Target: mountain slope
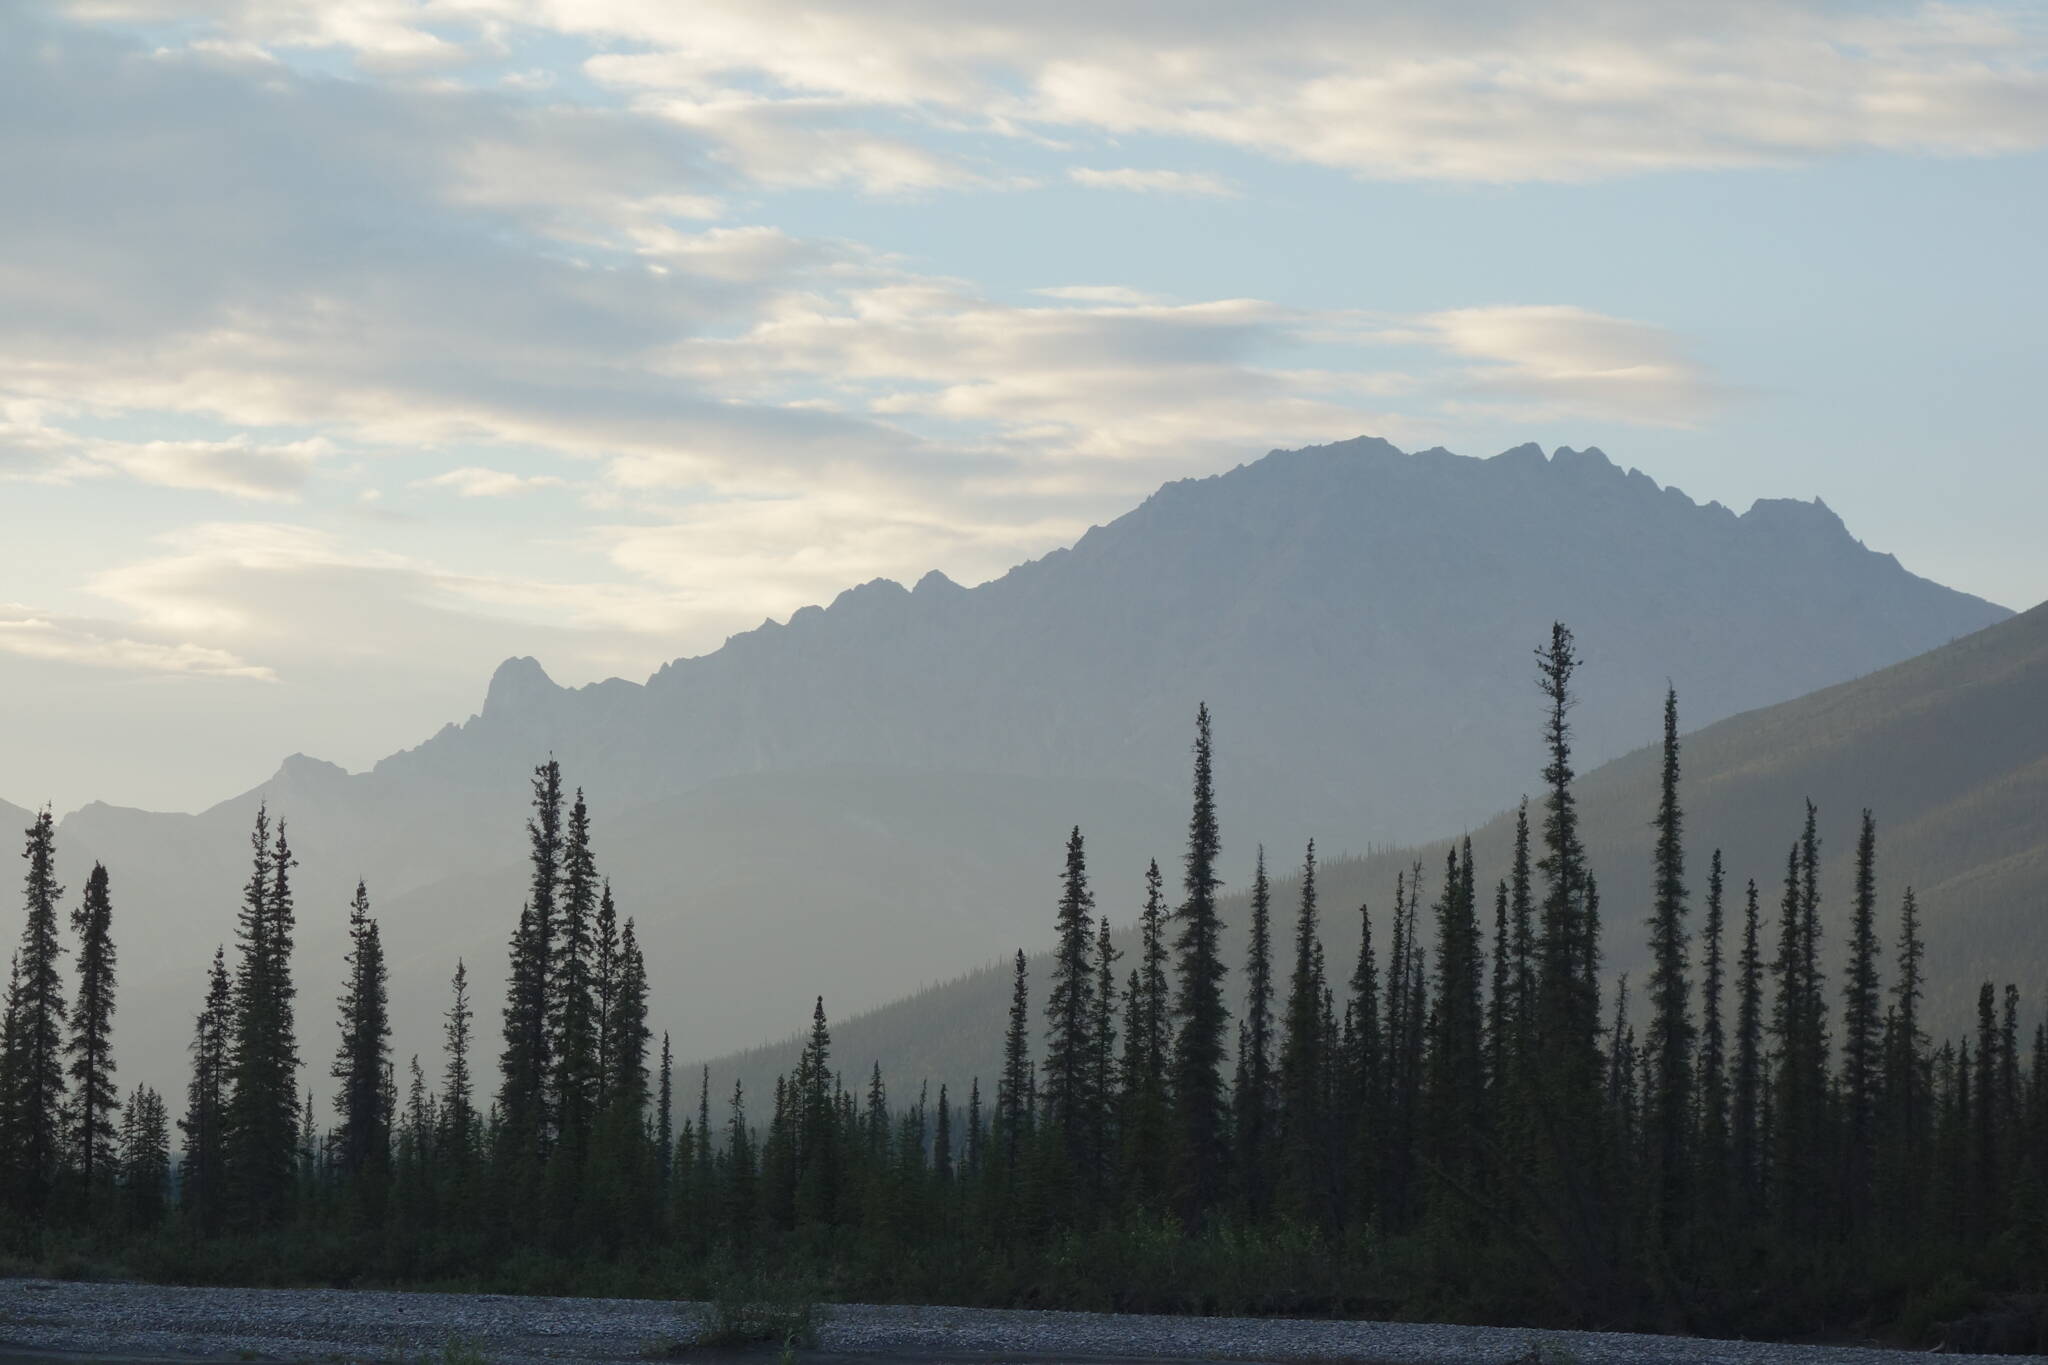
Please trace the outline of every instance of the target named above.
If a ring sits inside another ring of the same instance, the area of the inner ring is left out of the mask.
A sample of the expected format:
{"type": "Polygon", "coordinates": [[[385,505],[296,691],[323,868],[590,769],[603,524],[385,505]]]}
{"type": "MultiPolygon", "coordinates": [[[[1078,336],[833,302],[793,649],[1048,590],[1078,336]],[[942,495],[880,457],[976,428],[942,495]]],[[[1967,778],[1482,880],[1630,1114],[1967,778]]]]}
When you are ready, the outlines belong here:
{"type": "Polygon", "coordinates": [[[1305,839],[1335,851],[1433,835],[1496,811],[1538,766],[1526,651],[1560,615],[1577,628],[1590,659],[1580,749],[1589,762],[1623,753],[1649,731],[1649,697],[1675,678],[1694,724],[1867,672],[2005,616],[2003,609],[1920,579],[1861,545],[1819,504],[1760,502],[1741,517],[1617,469],[1597,452],[1518,450],[1480,461],[1364,440],[1268,457],[1215,478],[1177,482],[1079,542],[971,590],[931,574],[910,590],[877,581],[634,682],[560,689],[531,658],[501,665],[479,714],[358,775],[297,755],[263,786],[196,816],[86,806],[60,826],[61,875],[75,887],[95,857],[111,868],[123,960],[122,1079],[176,1087],[211,948],[230,934],[257,803],[288,821],[300,864],[302,1053],[318,1068],[327,1054],[349,891],[362,876],[386,929],[399,1053],[436,1050],[443,986],[458,954],[468,962],[487,1033],[501,992],[505,938],[520,909],[527,778],[551,751],[591,797],[598,856],[648,947],[658,1026],[673,1030],[683,1055],[718,1052],[781,1032],[823,990],[837,1013],[875,1005],[1041,935],[1066,828],[1084,823],[1104,886],[1134,887],[1147,856],[1176,853],[1193,710],[1205,698],[1217,713],[1223,815],[1233,838],[1305,839]]]}
{"type": "Polygon", "coordinates": [[[1584,752],[1604,760],[1631,747],[1624,704],[1669,675],[1685,687],[1695,721],[1706,722],[1868,672],[2003,619],[2005,610],[1918,578],[1856,541],[1824,505],[1764,500],[1741,516],[1616,468],[1600,452],[1562,450],[1548,460],[1532,445],[1481,461],[1363,440],[1270,456],[1215,478],[1170,483],[1127,516],[971,591],[932,574],[911,590],[880,580],[731,640],[716,653],[667,665],[639,688],[616,681],[572,692],[552,688],[530,661],[501,674],[483,716],[379,765],[379,772],[502,785],[545,749],[602,770],[614,800],[648,800],[735,773],[840,765],[1136,779],[1177,791],[1189,715],[1205,698],[1236,734],[1235,812],[1312,828],[1340,841],[1414,839],[1485,817],[1526,768],[1534,739],[1517,720],[1528,690],[1518,646],[1567,616],[1599,669],[1589,685],[1584,752]]]}
{"type": "MultiPolygon", "coordinates": [[[[2048,962],[2048,660],[2048,603],[1998,625],[1870,676],[1720,722],[1682,739],[1683,786],[1694,930],[1702,919],[1709,854],[1721,847],[1728,867],[1731,934],[1739,933],[1743,882],[1758,881],[1768,943],[1786,850],[1798,834],[1808,797],[1820,808],[1830,993],[1839,989],[1857,823],[1866,804],[1878,820],[1880,926],[1889,973],[1900,895],[1914,886],[1926,924],[1929,1019],[1937,1030],[1963,1029],[1980,980],[2017,981],[2038,1014],[2042,965],[2048,962]]],[[[837,1055],[852,1073],[878,1059],[898,1084],[946,1080],[961,1094],[970,1076],[994,1077],[1008,996],[1008,970],[990,967],[836,1026],[837,1055]]],[[[1660,751],[1654,744],[1586,773],[1577,786],[1589,858],[1601,884],[1607,966],[1612,973],[1642,968],[1660,751]]],[[[1436,891],[1447,842],[1328,862],[1320,870],[1325,938],[1334,977],[1347,977],[1358,947],[1357,906],[1369,901],[1382,954],[1395,876],[1418,859],[1424,868],[1425,906],[1436,891]]],[[[712,1062],[714,1086],[728,1090],[736,1073],[753,1089],[793,1063],[796,1045],[789,1041],[712,1062]]],[[[1513,816],[1508,813],[1471,832],[1483,884],[1505,873],[1512,846],[1513,816]]],[[[1135,878],[1119,867],[1096,882],[1098,904],[1121,926],[1135,919],[1135,878]]],[[[1248,879],[1250,833],[1224,828],[1226,853],[1239,885],[1248,879]]],[[[1247,907],[1240,894],[1226,902],[1227,943],[1241,954],[1247,907]]],[[[1631,708],[1640,734],[1655,734],[1662,696],[1649,694],[1631,708]]],[[[1291,907],[1299,883],[1287,878],[1275,884],[1276,906],[1291,907]]],[[[1520,719],[1532,732],[1540,722],[1533,691],[1520,719]]],[[[1042,987],[1046,962],[1033,960],[1033,982],[1042,987]]]]}

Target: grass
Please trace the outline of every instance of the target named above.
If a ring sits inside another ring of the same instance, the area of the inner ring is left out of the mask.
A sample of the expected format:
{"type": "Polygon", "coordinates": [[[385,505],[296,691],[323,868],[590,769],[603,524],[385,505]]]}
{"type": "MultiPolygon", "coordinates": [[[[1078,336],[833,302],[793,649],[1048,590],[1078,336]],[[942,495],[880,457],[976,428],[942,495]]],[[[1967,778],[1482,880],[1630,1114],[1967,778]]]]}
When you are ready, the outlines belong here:
{"type": "Polygon", "coordinates": [[[694,1347],[730,1347],[769,1343],[781,1346],[783,1361],[793,1360],[795,1351],[817,1346],[816,1298],[803,1286],[755,1278],[729,1280],[712,1299],[708,1320],[701,1322],[689,1344],[694,1347]]]}

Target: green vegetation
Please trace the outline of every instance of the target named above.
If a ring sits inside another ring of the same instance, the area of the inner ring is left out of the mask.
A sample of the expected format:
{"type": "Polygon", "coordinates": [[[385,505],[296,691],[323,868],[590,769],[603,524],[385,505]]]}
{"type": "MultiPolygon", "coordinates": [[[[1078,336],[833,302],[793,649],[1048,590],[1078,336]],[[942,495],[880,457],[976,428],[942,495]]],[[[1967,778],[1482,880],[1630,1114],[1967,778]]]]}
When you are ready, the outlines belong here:
{"type": "Polygon", "coordinates": [[[1766,887],[1713,849],[1696,930],[1676,693],[1667,695],[1654,783],[1636,821],[1647,894],[1620,905],[1596,878],[1571,750],[1577,647],[1561,625],[1537,653],[1545,756],[1539,800],[1514,814],[1512,843],[1484,883],[1471,839],[1395,871],[1383,950],[1362,907],[1355,964],[1332,976],[1321,915],[1331,888],[1309,846],[1278,972],[1262,853],[1250,905],[1248,1006],[1231,1027],[1209,714],[1197,716],[1192,812],[1177,907],[1151,866],[1122,987],[1079,829],[1068,838],[1044,999],[1018,953],[992,1104],[976,1078],[961,1110],[946,1086],[891,1092],[879,1064],[844,1072],[821,995],[795,1064],[762,1096],[738,1087],[714,1115],[707,1072],[678,1128],[668,1039],[654,1062],[646,962],[597,865],[588,809],[551,760],[534,773],[530,888],[512,929],[495,1101],[478,1102],[468,968],[455,964],[439,1080],[411,1058],[403,1087],[389,1050],[383,941],[363,885],[348,906],[349,974],[338,1008],[331,1129],[297,1093],[289,845],[259,812],[232,967],[224,949],[203,986],[175,1181],[161,1101],[137,1091],[110,1142],[111,897],[99,872],[74,923],[85,971],[67,1012],[47,815],[28,831],[25,925],[0,1024],[0,1134],[10,1254],[201,1282],[377,1284],[708,1300],[700,1344],[810,1343],[817,1302],[842,1298],[1196,1313],[1329,1314],[1786,1336],[2023,1334],[2040,1316],[2019,1297],[2048,1288],[2048,1025],[2023,1035],[2019,990],[1983,982],[1969,1035],[1938,1044],[1928,1037],[1926,950],[1916,896],[1904,889],[1888,932],[1876,818],[1859,822],[1846,971],[1828,972],[1819,810],[1807,801],[1766,887]],[[1639,1038],[1625,985],[1609,993],[1603,954],[1616,925],[1647,930],[1647,1018],[1639,1038]]]}

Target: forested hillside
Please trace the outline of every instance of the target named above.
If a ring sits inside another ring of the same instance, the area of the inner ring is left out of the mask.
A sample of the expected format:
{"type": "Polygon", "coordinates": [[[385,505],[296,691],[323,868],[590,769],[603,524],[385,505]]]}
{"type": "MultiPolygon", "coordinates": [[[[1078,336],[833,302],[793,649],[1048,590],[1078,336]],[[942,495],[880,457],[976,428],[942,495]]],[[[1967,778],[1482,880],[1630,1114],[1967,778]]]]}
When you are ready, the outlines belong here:
{"type": "MultiPolygon", "coordinates": [[[[1876,875],[1891,897],[1913,885],[1930,927],[1928,1012],[1943,1029],[1961,1029],[1973,1019],[1976,982],[1988,977],[2027,979],[2048,953],[2048,604],[1959,641],[1856,681],[1711,725],[1687,737],[1688,843],[1695,852],[1721,847],[1731,875],[1767,883],[1782,869],[1788,822],[1797,822],[1809,797],[1819,810],[1822,959],[1835,971],[1843,954],[1859,811],[1869,805],[1884,840],[1876,875]]],[[[992,1019],[1008,987],[1005,965],[995,964],[945,985],[840,1023],[841,1048],[853,1058],[880,1060],[889,1072],[961,1083],[998,1065],[1000,1040],[993,1028],[961,1029],[962,1019],[992,1019]]],[[[1642,818],[1658,783],[1659,749],[1652,744],[1587,773],[1578,786],[1587,854],[1617,926],[1638,924],[1651,898],[1650,835],[1642,818]]],[[[1379,935],[1390,931],[1394,883],[1419,860],[1432,895],[1451,841],[1323,861],[1320,870],[1331,960],[1348,962],[1358,943],[1356,909],[1370,904],[1379,935]]],[[[1243,951],[1252,845],[1265,839],[1280,899],[1293,895],[1299,854],[1268,831],[1225,828],[1227,949],[1235,960],[1243,951]]],[[[1138,911],[1143,867],[1096,863],[1099,904],[1126,943],[1138,911]]],[[[799,1043],[793,1040],[711,1062],[714,1076],[758,1084],[794,1064],[799,1043]]],[[[1470,832],[1482,882],[1502,874],[1511,860],[1515,819],[1508,811],[1470,832]]],[[[1606,962],[1608,974],[1641,973],[1644,945],[1625,931],[1616,934],[1606,962]]],[[[1048,908],[1057,892],[1058,849],[1046,849],[1040,899],[1048,908]]],[[[1660,690],[1629,709],[1644,716],[1649,737],[1660,690]]],[[[1050,932],[1049,908],[1035,936],[1020,945],[1044,944],[1050,932]]],[[[1228,753],[1229,716],[1218,716],[1219,747],[1228,753]]]]}
{"type": "MultiPolygon", "coordinates": [[[[1366,1314],[1824,1337],[1992,1331],[1969,1310],[2039,1285],[2048,1263],[2048,1024],[2016,981],[1977,981],[1972,1026],[1950,1032],[1927,1010],[1937,923],[1879,879],[1883,846],[1870,805],[1859,808],[1846,890],[1824,886],[1824,836],[1811,798],[1779,826],[1779,875],[1747,873],[1693,821],[1677,691],[1665,689],[1654,774],[1634,823],[1649,845],[1649,892],[1631,907],[1591,860],[1571,722],[1583,658],[1562,623],[1535,656],[1545,761],[1497,876],[1482,875],[1470,838],[1397,871],[1387,928],[1333,957],[1325,925],[1343,923],[1310,844],[1290,896],[1256,854],[1240,964],[1226,958],[1214,724],[1197,708],[1186,844],[1170,872],[1148,865],[1135,942],[1114,944],[1078,824],[1063,847],[1048,960],[1014,956],[998,1067],[958,1088],[848,1064],[821,993],[790,1071],[715,1108],[708,1073],[675,1068],[672,1036],[651,1026],[652,970],[598,855],[590,806],[553,759],[531,773],[525,898],[507,939],[499,1029],[478,1025],[494,993],[458,960],[447,986],[439,1065],[393,1056],[385,928],[362,881],[350,901],[343,989],[329,1017],[299,991],[297,863],[284,821],[256,813],[233,939],[197,988],[184,1102],[121,1080],[115,1038],[123,919],[104,865],[91,868],[64,934],[54,819],[38,813],[26,829],[23,925],[0,1009],[0,1238],[19,1256],[100,1255],[127,1274],[269,1280],[442,1282],[669,1294],[721,1285],[728,1300],[791,1293],[1122,1309],[1366,1314]],[[302,1062],[331,1055],[331,1108],[296,1088],[302,1062]],[[1641,945],[1635,988],[1605,980],[1619,943],[1641,945]],[[1839,895],[1847,915],[1838,962],[1826,962],[1827,904],[1839,895]]],[[[2029,616],[1976,653],[1977,673],[1952,699],[1995,721],[2028,689],[2041,621],[2029,616]]],[[[2048,1317],[2022,1298],[1995,1316],[2000,1339],[2027,1350],[2048,1338],[2048,1317]]],[[[1904,704],[1875,721],[1878,737],[1907,751],[1922,715],[1904,704]]],[[[1871,737],[1822,698],[1805,734],[1871,737]]],[[[1873,691],[1898,703],[1923,673],[1873,691]]]]}

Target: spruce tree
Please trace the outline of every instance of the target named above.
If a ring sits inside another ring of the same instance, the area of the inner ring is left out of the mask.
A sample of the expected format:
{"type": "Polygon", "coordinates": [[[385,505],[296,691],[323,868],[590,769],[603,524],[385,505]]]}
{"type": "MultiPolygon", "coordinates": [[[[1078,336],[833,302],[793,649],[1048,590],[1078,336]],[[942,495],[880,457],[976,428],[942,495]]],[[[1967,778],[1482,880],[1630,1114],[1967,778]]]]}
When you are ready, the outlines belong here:
{"type": "Polygon", "coordinates": [[[938,1097],[933,1142],[933,1178],[943,1191],[951,1184],[954,1172],[953,1141],[951,1111],[947,1085],[942,1081],[938,1097]]]}
{"type": "Polygon", "coordinates": [[[296,1183],[300,1109],[296,1078],[299,1063],[294,1022],[295,996],[291,967],[295,914],[289,871],[295,864],[282,821],[270,840],[267,810],[259,807],[252,836],[252,868],[238,920],[238,960],[233,979],[232,1030],[228,1063],[229,1086],[225,1131],[226,1176],[230,1215],[244,1227],[271,1226],[283,1220],[289,1211],[296,1183]]]}
{"type": "Polygon", "coordinates": [[[1369,1212],[1379,1186],[1378,1150],[1382,1135],[1384,1061],[1379,1011],[1379,976],[1375,960],[1369,904],[1360,904],[1360,949],[1349,984],[1348,1018],[1353,1022],[1345,1062],[1347,1075],[1341,1092],[1345,1105],[1339,1137],[1340,1150],[1347,1143],[1353,1157],[1344,1175],[1350,1181],[1348,1211],[1361,1218],[1369,1212]]]}
{"type": "Polygon", "coordinates": [[[511,942],[499,1099],[509,1156],[516,1162],[538,1161],[548,1152],[551,1137],[548,1094],[551,1071],[549,1013],[551,969],[558,923],[558,901],[562,874],[561,779],[559,764],[553,758],[536,769],[531,785],[534,816],[527,824],[530,862],[530,889],[511,942]]]}
{"type": "Polygon", "coordinates": [[[465,1161],[473,1153],[476,1133],[472,1072],[469,1057],[474,1010],[469,1006],[466,967],[460,957],[451,982],[451,1003],[444,1015],[444,1078],[440,1109],[445,1129],[443,1145],[458,1161],[465,1161]]]}
{"type": "Polygon", "coordinates": [[[1763,967],[1760,949],[1760,899],[1754,878],[1747,882],[1743,945],[1738,963],[1737,1018],[1731,1125],[1734,1169],[1747,1211],[1757,1212],[1762,1186],[1764,1076],[1762,982],[1763,967]]]}
{"type": "Polygon", "coordinates": [[[378,924],[370,915],[366,886],[359,881],[349,908],[349,948],[344,988],[337,1007],[341,1040],[330,1074],[340,1084],[333,1104],[339,1123],[332,1154],[336,1169],[343,1178],[355,1178],[382,1167],[389,1151],[393,1117],[386,1093],[385,1076],[390,1063],[388,981],[378,924]]]}
{"type": "Polygon", "coordinates": [[[1513,976],[1514,965],[1509,912],[1509,885],[1504,877],[1495,887],[1494,919],[1486,1016],[1486,1053],[1485,1082],[1488,1094],[1489,1117],[1497,1127],[1508,1089],[1511,1040],[1515,1017],[1513,976]]]}
{"type": "Polygon", "coordinates": [[[611,1068],[611,1042],[608,1031],[619,978],[619,930],[616,907],[608,878],[603,883],[593,928],[591,953],[593,1006],[596,1024],[595,1055],[599,1090],[596,1101],[600,1112],[605,1107],[607,1086],[611,1068]]]}
{"type": "MultiPolygon", "coordinates": [[[[1262,844],[1257,849],[1251,897],[1251,919],[1246,960],[1246,1009],[1238,1060],[1239,1081],[1233,1092],[1237,1166],[1246,1212],[1254,1221],[1263,1217],[1268,1207],[1271,1157],[1268,1139],[1276,1097],[1273,1063],[1271,913],[1270,892],[1262,844]]],[[[1313,898],[1313,844],[1311,844],[1303,896],[1313,898]]]]}
{"type": "Polygon", "coordinates": [[[1054,955],[1045,1010],[1044,1113],[1071,1170],[1080,1171],[1090,1164],[1089,1142],[1093,1110],[1095,981],[1091,960],[1094,930],[1092,895],[1088,887],[1084,843],[1077,825],[1067,841],[1061,894],[1056,913],[1054,955]]]}
{"type": "Polygon", "coordinates": [[[1704,953],[1699,1060],[1699,1131],[1697,1167],[1701,1177],[1701,1209],[1711,1217],[1720,1217],[1725,1210],[1730,1138],[1729,1090],[1726,1033],[1723,1010],[1725,982],[1724,953],[1725,916],[1724,911],[1725,876],[1721,849],[1715,848],[1711,858],[1703,939],[1704,953]]]}
{"type": "Polygon", "coordinates": [[[1428,1142],[1434,1171],[1460,1188],[1469,1190],[1475,1182],[1484,1117],[1484,1023],[1480,992],[1483,973],[1470,839],[1446,855],[1445,885],[1434,907],[1437,932],[1435,1007],[1427,1023],[1428,1142]]]}
{"type": "Polygon", "coordinates": [[[1601,1140],[1602,1072],[1599,1044],[1598,929],[1597,897],[1579,834],[1569,715],[1576,702],[1571,683],[1581,660],[1568,627],[1555,622],[1548,645],[1537,651],[1539,686],[1546,703],[1543,734],[1547,760],[1542,775],[1546,790],[1542,824],[1543,857],[1536,864],[1546,880],[1535,951],[1537,960],[1531,1046],[1536,1068],[1529,1094],[1539,1119],[1543,1176],[1559,1221],[1558,1232],[1573,1267],[1573,1288],[1597,1295],[1611,1264],[1606,1151],[1601,1140]]]}
{"type": "Polygon", "coordinates": [[[1856,856],[1854,902],[1849,948],[1850,957],[1844,989],[1842,1089],[1846,1123],[1846,1152],[1842,1172],[1844,1208],[1860,1224],[1868,1208],[1875,1161],[1876,1104],[1881,1075],[1880,983],[1876,960],[1880,950],[1876,929],[1875,830],[1872,812],[1866,808],[1862,813],[1856,856]]]}
{"type": "MultiPolygon", "coordinates": [[[[1284,1211],[1307,1224],[1327,1220],[1331,1212],[1325,1166],[1328,1143],[1328,1123],[1322,1079],[1326,1067],[1321,1026],[1322,997],[1325,987],[1319,967],[1319,912],[1314,841],[1309,842],[1304,858],[1293,938],[1293,958],[1281,1036],[1278,1073],[1280,1138],[1278,1159],[1284,1211]]],[[[1263,914],[1254,896],[1255,921],[1263,914]]],[[[1258,868],[1263,882],[1263,860],[1258,868]]]]}
{"type": "Polygon", "coordinates": [[[119,1177],[126,1224],[133,1231],[148,1232],[163,1222],[168,1197],[171,1153],[167,1111],[161,1096],[152,1087],[140,1086],[132,1092],[123,1111],[119,1132],[119,1177]]]}
{"type": "Polygon", "coordinates": [[[656,1147],[659,1163],[659,1174],[665,1187],[674,1176],[673,1125],[673,1060],[669,1033],[665,1029],[662,1034],[658,1086],[656,1147]]]}
{"type": "Polygon", "coordinates": [[[1526,796],[1518,804],[1511,865],[1509,902],[1513,957],[1514,1009],[1511,1032],[1511,1054],[1517,1058],[1516,1065],[1526,1072],[1535,1019],[1536,979],[1536,954],[1530,829],[1526,796]]]}
{"type": "Polygon", "coordinates": [[[180,1185],[182,1203],[198,1234],[212,1235],[222,1224],[226,1194],[226,1135],[232,1018],[232,989],[223,948],[217,948],[191,1046],[193,1070],[188,1090],[186,1115],[179,1121],[184,1143],[180,1185]]]}
{"type": "Polygon", "coordinates": [[[619,956],[620,968],[608,1029],[611,1041],[612,1063],[608,1087],[608,1103],[613,1110],[630,1114],[636,1124],[644,1113],[648,1096],[647,1057],[652,1035],[647,1023],[648,983],[644,960],[638,945],[634,920],[629,916],[623,926],[619,956]]]}
{"type": "MultiPolygon", "coordinates": [[[[1114,1171],[1118,1085],[1115,965],[1122,955],[1114,946],[1107,914],[1099,916],[1095,956],[1094,1022],[1092,1027],[1093,1063],[1089,1133],[1089,1182],[1093,1206],[1102,1209],[1114,1171]]],[[[945,1125],[945,1086],[942,1081],[939,1121],[945,1125]]]]}
{"type": "Polygon", "coordinates": [[[1654,907],[1649,919],[1652,968],[1648,986],[1652,1015],[1648,1043],[1655,1080],[1647,1095],[1648,1152],[1653,1168],[1650,1177],[1657,1232],[1667,1248],[1689,1217],[1690,1134],[1695,1110],[1692,1064],[1694,1037],[1688,957],[1682,811],[1679,798],[1680,765],[1676,692],[1670,687],[1665,700],[1660,796],[1656,819],[1654,907]]]}
{"type": "Polygon", "coordinates": [[[1166,1092],[1172,1042],[1166,926],[1168,915],[1164,900],[1162,875],[1155,859],[1149,863],[1145,879],[1146,891],[1140,922],[1139,984],[1142,1002],[1141,1056],[1143,1060],[1143,1077],[1151,1091],[1162,1097],[1166,1092]]]}
{"type": "Polygon", "coordinates": [[[1223,995],[1225,970],[1220,953],[1221,926],[1216,905],[1216,863],[1220,850],[1213,790],[1213,761],[1210,716],[1205,702],[1198,710],[1192,809],[1184,878],[1184,899],[1177,912],[1175,1020],[1178,1026],[1173,1063],[1172,1092],[1177,1114],[1177,1196],[1184,1215],[1198,1224],[1216,1207],[1223,1188],[1227,1156],[1222,1072],[1228,1014],[1223,995]]]}
{"type": "Polygon", "coordinates": [[[998,1085],[995,1121],[1000,1168],[1006,1180],[1015,1180],[1031,1118],[1031,1109],[1026,1097],[1031,1086],[1032,1067],[1028,1038],[1029,1006],[1027,960],[1021,948],[1015,954],[1011,1004],[1003,1054],[1003,1066],[998,1085]]]}
{"type": "Polygon", "coordinates": [[[579,1151],[587,1147],[599,1100],[599,1028],[594,984],[599,885],[591,843],[589,809],[580,786],[575,792],[562,842],[557,928],[547,979],[549,1032],[548,1047],[553,1066],[552,1095],[559,1140],[579,1151]]]}
{"type": "Polygon", "coordinates": [[[6,1206],[26,1225],[38,1225],[44,1218],[65,1150],[64,1034],[67,1015],[59,960],[64,950],[58,932],[57,903],[64,891],[54,877],[54,819],[46,806],[26,831],[25,917],[8,992],[6,1049],[0,1067],[6,1085],[7,1147],[0,1160],[7,1162],[6,1206]]]}
{"type": "Polygon", "coordinates": [[[71,1059],[70,1159],[90,1199],[96,1200],[115,1174],[117,1132],[114,1115],[120,1100],[113,1080],[112,1019],[115,1010],[116,952],[111,933],[112,908],[106,867],[96,862],[81,901],[72,914],[72,927],[79,940],[78,989],[70,1020],[70,1036],[66,1047],[71,1059]]]}

